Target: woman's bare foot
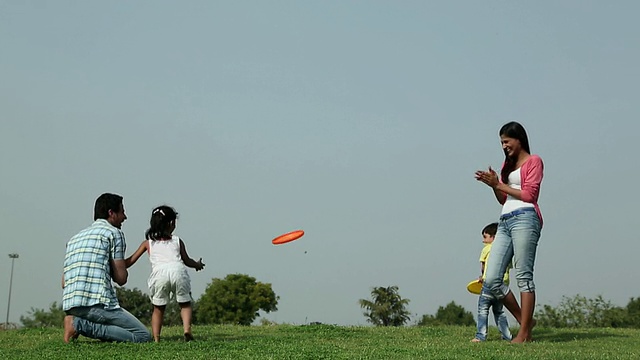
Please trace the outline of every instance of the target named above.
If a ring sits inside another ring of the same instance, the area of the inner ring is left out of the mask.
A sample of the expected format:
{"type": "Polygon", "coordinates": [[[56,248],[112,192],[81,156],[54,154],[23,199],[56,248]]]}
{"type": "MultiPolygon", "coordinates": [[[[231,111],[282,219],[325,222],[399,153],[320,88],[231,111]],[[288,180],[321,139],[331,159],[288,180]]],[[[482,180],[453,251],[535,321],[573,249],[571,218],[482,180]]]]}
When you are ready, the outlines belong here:
{"type": "Polygon", "coordinates": [[[190,333],[184,333],[184,338],[185,342],[189,342],[194,340],[194,338],[192,334],[190,333]]]}
{"type": "Polygon", "coordinates": [[[70,340],[74,340],[77,339],[79,335],[75,329],[73,325],[73,316],[69,315],[67,315],[64,319],[64,342],[69,344],[70,340]]]}
{"type": "MultiPolygon", "coordinates": [[[[532,340],[527,339],[527,337],[519,337],[517,336],[511,340],[511,344],[520,344],[529,342],[532,340]]],[[[528,337],[529,339],[530,337],[530,336],[528,337]]]]}
{"type": "Polygon", "coordinates": [[[536,326],[537,322],[535,319],[532,319],[528,337],[526,338],[526,342],[533,342],[532,337],[531,332],[532,334],[532,329],[536,326]]]}

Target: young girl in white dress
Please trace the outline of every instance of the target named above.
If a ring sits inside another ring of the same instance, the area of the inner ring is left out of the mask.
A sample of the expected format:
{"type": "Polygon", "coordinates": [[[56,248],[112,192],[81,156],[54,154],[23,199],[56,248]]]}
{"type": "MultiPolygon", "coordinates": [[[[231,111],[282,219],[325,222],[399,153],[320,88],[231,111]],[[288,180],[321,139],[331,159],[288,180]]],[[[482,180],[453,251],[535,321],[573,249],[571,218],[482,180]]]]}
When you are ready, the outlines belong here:
{"type": "Polygon", "coordinates": [[[148,279],[149,295],[154,308],[151,323],[154,340],[159,343],[165,309],[173,293],[181,309],[181,316],[183,323],[185,341],[194,340],[191,331],[192,309],[191,284],[189,275],[187,271],[187,267],[193,268],[197,271],[204,269],[201,257],[197,262],[188,256],[184,242],[178,236],[172,235],[176,227],[177,213],[172,207],[163,205],[153,209],[150,221],[150,227],[145,233],[146,238],[135,252],[125,260],[127,267],[133,266],[143,253],[148,252],[153,271],[148,279]]]}

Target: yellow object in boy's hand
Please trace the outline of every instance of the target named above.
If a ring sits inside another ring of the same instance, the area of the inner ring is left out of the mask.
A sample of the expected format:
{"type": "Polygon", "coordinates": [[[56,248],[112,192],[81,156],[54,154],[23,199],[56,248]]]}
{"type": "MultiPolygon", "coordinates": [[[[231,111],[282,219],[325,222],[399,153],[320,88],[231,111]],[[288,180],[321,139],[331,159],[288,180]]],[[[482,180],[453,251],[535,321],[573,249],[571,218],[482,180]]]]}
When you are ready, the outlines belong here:
{"type": "Polygon", "coordinates": [[[467,285],[467,289],[470,293],[478,295],[481,293],[482,287],[482,282],[479,280],[477,279],[472,281],[467,285]]]}

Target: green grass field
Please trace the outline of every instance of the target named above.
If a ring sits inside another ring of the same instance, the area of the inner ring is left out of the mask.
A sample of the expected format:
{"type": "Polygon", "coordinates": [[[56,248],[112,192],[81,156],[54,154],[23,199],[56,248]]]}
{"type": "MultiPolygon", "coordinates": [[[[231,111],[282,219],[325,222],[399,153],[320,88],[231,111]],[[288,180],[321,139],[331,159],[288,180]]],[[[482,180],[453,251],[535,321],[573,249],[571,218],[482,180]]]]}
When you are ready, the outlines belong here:
{"type": "Polygon", "coordinates": [[[277,325],[273,326],[194,326],[193,331],[197,341],[186,343],[182,341],[181,327],[164,327],[162,342],[141,344],[104,343],[82,337],[73,343],[65,344],[62,340],[62,329],[31,329],[0,331],[0,360],[31,359],[240,359],[479,359],[640,359],[640,330],[624,329],[534,329],[534,342],[522,345],[512,345],[500,340],[496,329],[491,327],[487,343],[469,343],[475,332],[475,328],[450,326],[430,327],[350,327],[319,325],[277,325]]]}

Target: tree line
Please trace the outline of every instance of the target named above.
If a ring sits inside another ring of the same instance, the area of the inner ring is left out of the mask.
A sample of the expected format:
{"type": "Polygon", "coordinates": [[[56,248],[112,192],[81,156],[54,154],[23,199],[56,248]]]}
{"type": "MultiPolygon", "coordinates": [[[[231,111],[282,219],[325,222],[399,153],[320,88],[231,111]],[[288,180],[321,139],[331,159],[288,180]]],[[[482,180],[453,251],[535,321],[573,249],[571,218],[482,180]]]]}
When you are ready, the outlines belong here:
{"type": "MultiPolygon", "coordinates": [[[[276,311],[279,298],[272,289],[271,284],[258,282],[255,278],[245,274],[229,274],[223,279],[214,278],[197,301],[193,301],[193,314],[194,324],[222,324],[251,325],[259,316],[259,310],[267,313],[276,311]]],[[[626,307],[615,306],[600,295],[591,299],[578,295],[571,297],[564,296],[557,306],[547,305],[539,305],[535,314],[539,326],[560,328],[571,327],[577,328],[596,327],[621,327],[640,328],[640,298],[631,298],[626,307]]],[[[376,326],[406,326],[411,320],[411,314],[408,309],[409,300],[400,295],[398,286],[372,287],[369,299],[361,299],[357,302],[364,311],[363,314],[368,322],[376,326]]],[[[413,325],[420,326],[450,325],[471,326],[475,325],[474,315],[453,301],[438,308],[435,314],[425,314],[414,319],[413,325]]],[[[150,324],[153,307],[148,296],[137,288],[131,289],[117,287],[116,292],[120,305],[146,324],[150,324]]],[[[53,302],[48,310],[31,308],[27,315],[19,317],[22,325],[29,328],[46,327],[61,327],[65,315],[60,304],[53,302]]],[[[175,301],[167,305],[165,312],[164,325],[170,326],[182,324],[179,307],[175,301]]]]}
{"type": "MultiPolygon", "coordinates": [[[[194,324],[223,324],[250,325],[259,315],[259,311],[270,312],[276,311],[279,298],[272,289],[271,284],[259,282],[255,278],[245,274],[229,274],[224,279],[214,278],[207,286],[200,298],[192,303],[194,324]]],[[[153,307],[149,297],[137,288],[129,289],[122,287],[116,287],[116,294],[120,305],[146,325],[150,325],[153,307]]],[[[60,303],[53,302],[48,310],[31,308],[27,316],[21,316],[20,320],[23,326],[28,328],[47,327],[62,327],[65,314],[60,303]]],[[[169,326],[182,324],[179,305],[173,300],[166,306],[163,324],[169,326]]]]}
{"type": "MultiPolygon", "coordinates": [[[[631,298],[626,307],[615,306],[600,295],[591,299],[578,294],[572,297],[564,296],[558,306],[547,305],[539,305],[534,316],[539,326],[546,327],[565,328],[569,327],[578,328],[608,327],[617,328],[640,328],[640,298],[631,298]]],[[[402,326],[410,321],[409,312],[407,306],[410,300],[401,298],[397,286],[374,287],[371,293],[371,299],[359,299],[360,306],[366,310],[363,314],[371,324],[378,326],[402,326]]],[[[440,325],[475,325],[474,315],[453,301],[445,306],[440,306],[435,315],[424,314],[415,324],[419,326],[440,325]]]]}

